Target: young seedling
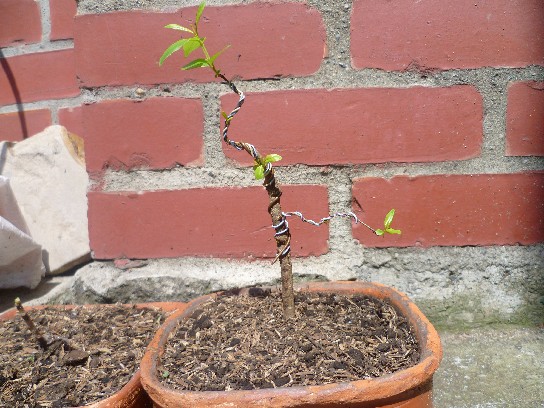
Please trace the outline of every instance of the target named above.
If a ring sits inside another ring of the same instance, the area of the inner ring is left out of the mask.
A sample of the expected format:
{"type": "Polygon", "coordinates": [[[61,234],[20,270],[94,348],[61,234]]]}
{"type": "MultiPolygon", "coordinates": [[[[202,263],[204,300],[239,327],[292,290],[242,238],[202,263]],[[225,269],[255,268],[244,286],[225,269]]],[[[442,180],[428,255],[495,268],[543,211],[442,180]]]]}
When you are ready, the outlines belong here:
{"type": "Polygon", "coordinates": [[[187,27],[176,24],[167,24],[165,28],[176,30],[187,36],[170,45],[164,52],[159,61],[159,66],[175,52],[182,50],[185,58],[189,57],[194,51],[201,50],[202,57],[193,59],[180,69],[185,70],[200,68],[209,68],[217,78],[222,79],[239,98],[237,105],[229,114],[221,112],[224,122],[224,126],[222,134],[224,142],[238,150],[244,150],[251,155],[254,161],[253,172],[257,180],[264,179],[263,184],[269,196],[268,211],[272,220],[272,225],[275,230],[275,236],[277,252],[274,262],[279,260],[281,269],[282,297],[283,312],[285,318],[290,318],[295,316],[292,266],[290,250],[291,235],[289,229],[287,217],[296,216],[305,222],[318,226],[328,222],[335,217],[345,217],[350,218],[356,223],[360,223],[377,235],[382,236],[386,234],[400,234],[402,231],[391,228],[391,224],[394,216],[394,208],[385,216],[384,229],[374,229],[360,220],[353,212],[337,213],[328,216],[317,222],[307,219],[299,212],[283,212],[281,208],[281,197],[282,193],[276,182],[272,163],[283,159],[279,154],[268,154],[263,157],[252,144],[245,142],[239,142],[229,139],[228,132],[234,117],[240,110],[245,100],[245,96],[215,65],[216,58],[229,47],[229,45],[211,56],[205,44],[206,39],[199,34],[199,24],[206,2],[202,2],[198,8],[194,22],[187,27]]]}

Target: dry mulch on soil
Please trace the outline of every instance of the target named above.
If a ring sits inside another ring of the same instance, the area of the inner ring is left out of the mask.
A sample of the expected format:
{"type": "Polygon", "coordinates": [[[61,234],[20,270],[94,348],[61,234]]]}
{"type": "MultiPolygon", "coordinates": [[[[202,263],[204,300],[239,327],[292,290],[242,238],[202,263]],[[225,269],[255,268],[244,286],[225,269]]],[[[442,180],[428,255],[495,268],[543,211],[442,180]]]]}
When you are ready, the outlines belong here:
{"type": "Polygon", "coordinates": [[[44,350],[40,346],[19,315],[11,320],[0,322],[0,407],[55,407],[68,407],[84,405],[101,400],[115,393],[127,383],[138,368],[145,349],[165,317],[165,313],[157,309],[139,309],[117,305],[92,308],[77,307],[71,310],[48,307],[42,310],[27,310],[38,328],[52,336],[64,339],[56,349],[53,345],[44,350]]]}
{"type": "Polygon", "coordinates": [[[378,377],[415,365],[420,359],[419,347],[412,328],[391,304],[370,297],[329,294],[312,294],[298,293],[296,297],[296,319],[283,320],[279,295],[262,297],[232,296],[221,297],[197,310],[172,333],[160,362],[159,375],[164,385],[174,389],[200,391],[247,390],[251,389],[314,385],[378,377]]]}

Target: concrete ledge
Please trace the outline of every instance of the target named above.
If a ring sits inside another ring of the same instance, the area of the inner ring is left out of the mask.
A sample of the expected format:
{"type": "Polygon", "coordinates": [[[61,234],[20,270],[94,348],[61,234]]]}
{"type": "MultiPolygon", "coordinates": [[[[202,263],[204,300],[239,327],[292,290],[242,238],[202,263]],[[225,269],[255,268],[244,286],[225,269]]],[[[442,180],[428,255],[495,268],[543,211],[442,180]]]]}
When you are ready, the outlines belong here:
{"type": "Polygon", "coordinates": [[[444,359],[434,378],[434,394],[435,408],[504,408],[508,407],[525,408],[543,407],[544,401],[544,330],[533,328],[475,328],[462,333],[442,332],[441,336],[444,348],[444,359]]]}

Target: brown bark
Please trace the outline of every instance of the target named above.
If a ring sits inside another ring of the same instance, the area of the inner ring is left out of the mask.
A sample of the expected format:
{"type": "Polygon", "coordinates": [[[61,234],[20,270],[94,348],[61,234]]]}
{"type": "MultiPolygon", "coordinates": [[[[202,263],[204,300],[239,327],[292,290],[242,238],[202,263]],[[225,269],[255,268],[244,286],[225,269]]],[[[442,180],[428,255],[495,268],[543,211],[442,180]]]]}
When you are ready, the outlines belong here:
{"type": "MultiPolygon", "coordinates": [[[[290,245],[290,232],[275,236],[278,256],[280,262],[282,290],[282,302],[284,317],[285,319],[295,317],[293,280],[292,273],[292,267],[290,251],[283,255],[283,251],[290,245]]],[[[269,196],[270,202],[268,208],[272,221],[273,225],[279,225],[283,219],[280,200],[282,193],[280,189],[276,184],[274,174],[273,168],[265,178],[264,185],[269,196]]]]}

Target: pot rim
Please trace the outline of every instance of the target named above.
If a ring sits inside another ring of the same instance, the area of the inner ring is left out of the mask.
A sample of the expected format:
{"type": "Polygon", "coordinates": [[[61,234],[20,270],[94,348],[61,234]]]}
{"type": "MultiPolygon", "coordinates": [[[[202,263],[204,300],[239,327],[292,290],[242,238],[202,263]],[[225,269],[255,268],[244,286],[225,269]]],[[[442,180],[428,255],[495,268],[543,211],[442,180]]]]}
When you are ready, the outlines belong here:
{"type": "Polygon", "coordinates": [[[346,294],[359,294],[371,296],[381,299],[387,298],[408,319],[415,330],[420,347],[421,355],[420,361],[416,365],[382,377],[345,382],[320,385],[251,390],[215,391],[187,391],[171,389],[161,384],[157,374],[157,363],[164,350],[169,334],[176,328],[178,319],[189,316],[196,308],[218,295],[217,293],[203,296],[189,302],[186,309],[176,312],[169,317],[157,332],[155,338],[151,341],[141,362],[142,382],[144,388],[155,402],[166,405],[174,400],[178,403],[183,400],[189,406],[211,406],[225,402],[226,398],[232,401],[236,401],[242,406],[256,406],[258,401],[266,400],[269,405],[276,407],[289,406],[286,401],[295,401],[302,405],[316,403],[330,403],[339,401],[364,402],[388,399],[418,387],[423,387],[431,383],[433,375],[440,363],[443,351],[438,333],[416,305],[404,294],[383,284],[366,282],[342,281],[344,282],[314,282],[296,286],[298,291],[323,292],[332,292],[346,294]]]}

